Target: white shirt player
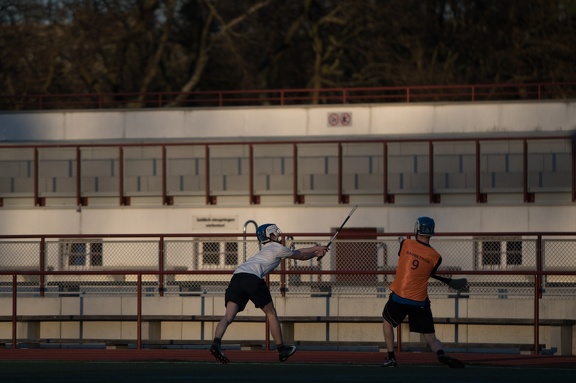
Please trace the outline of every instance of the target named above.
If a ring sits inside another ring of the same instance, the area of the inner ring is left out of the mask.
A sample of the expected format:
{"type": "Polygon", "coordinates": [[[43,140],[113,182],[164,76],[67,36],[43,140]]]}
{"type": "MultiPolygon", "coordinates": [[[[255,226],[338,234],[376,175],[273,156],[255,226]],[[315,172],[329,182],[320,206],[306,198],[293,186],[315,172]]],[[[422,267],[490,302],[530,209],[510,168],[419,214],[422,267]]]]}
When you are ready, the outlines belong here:
{"type": "Polygon", "coordinates": [[[277,267],[283,259],[292,256],[294,251],[289,248],[284,246],[277,242],[271,241],[268,243],[263,245],[262,249],[255,255],[247,260],[235,270],[234,274],[241,273],[247,273],[255,275],[261,278],[263,278],[277,267]]]}

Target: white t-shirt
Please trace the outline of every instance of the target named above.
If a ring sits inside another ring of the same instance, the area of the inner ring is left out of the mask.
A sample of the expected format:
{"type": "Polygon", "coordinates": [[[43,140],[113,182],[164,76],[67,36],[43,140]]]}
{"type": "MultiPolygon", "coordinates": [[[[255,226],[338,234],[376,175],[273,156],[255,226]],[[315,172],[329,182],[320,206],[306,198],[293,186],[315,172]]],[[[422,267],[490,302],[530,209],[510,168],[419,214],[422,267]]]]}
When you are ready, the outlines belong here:
{"type": "Polygon", "coordinates": [[[282,259],[289,257],[293,254],[293,250],[276,242],[270,242],[262,246],[264,247],[255,255],[247,260],[235,270],[234,274],[241,273],[247,273],[256,275],[261,278],[263,278],[277,267],[280,263],[282,259]]]}

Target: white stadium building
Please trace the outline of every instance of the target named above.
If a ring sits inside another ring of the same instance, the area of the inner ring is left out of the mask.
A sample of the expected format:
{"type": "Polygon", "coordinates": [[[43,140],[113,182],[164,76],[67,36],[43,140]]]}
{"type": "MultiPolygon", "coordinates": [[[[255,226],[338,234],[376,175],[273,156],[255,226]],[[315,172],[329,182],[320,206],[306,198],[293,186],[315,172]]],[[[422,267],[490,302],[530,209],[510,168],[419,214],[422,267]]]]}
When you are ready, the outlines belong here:
{"type": "MultiPolygon", "coordinates": [[[[575,158],[576,102],[569,100],[510,100],[500,101],[329,104],[126,109],[45,110],[0,112],[0,340],[8,345],[101,341],[109,345],[122,341],[205,345],[211,340],[216,319],[224,312],[223,293],[229,272],[258,249],[254,236],[256,224],[276,223],[284,233],[287,246],[328,242],[354,206],[358,207],[322,262],[284,264],[269,280],[287,338],[303,346],[382,348],[380,315],[394,271],[398,235],[410,235],[417,216],[433,217],[437,234],[431,241],[443,256],[443,273],[469,279],[465,290],[456,291],[434,281],[430,288],[438,335],[451,349],[484,349],[576,355],[576,301],[576,215],[575,158]],[[14,310],[14,285],[18,291],[17,314],[14,310]],[[134,319],[135,314],[149,316],[149,320],[134,319]]],[[[261,312],[250,306],[226,336],[230,347],[255,347],[268,340],[261,312]]],[[[419,349],[423,341],[403,328],[401,336],[405,349],[419,349]]]]}

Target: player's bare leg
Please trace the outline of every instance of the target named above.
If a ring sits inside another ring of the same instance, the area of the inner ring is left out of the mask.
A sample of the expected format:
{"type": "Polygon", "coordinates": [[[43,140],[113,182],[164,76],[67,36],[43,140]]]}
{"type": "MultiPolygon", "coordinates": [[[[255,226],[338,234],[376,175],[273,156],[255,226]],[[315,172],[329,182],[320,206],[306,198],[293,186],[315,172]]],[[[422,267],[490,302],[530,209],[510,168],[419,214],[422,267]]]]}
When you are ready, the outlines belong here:
{"type": "Polygon", "coordinates": [[[394,328],[389,322],[384,319],[383,322],[383,332],[387,350],[388,352],[388,357],[381,366],[385,367],[396,367],[397,363],[394,354],[394,328]]]}
{"type": "Polygon", "coordinates": [[[434,333],[430,334],[423,334],[423,335],[433,352],[437,354],[439,362],[447,365],[451,368],[463,368],[465,363],[455,358],[445,355],[444,350],[443,352],[444,347],[441,341],[437,339],[434,333]]]}
{"type": "Polygon", "coordinates": [[[296,346],[285,346],[284,344],[282,332],[279,320],[274,306],[272,302],[262,307],[262,308],[268,320],[270,332],[279,352],[279,360],[282,362],[286,361],[290,356],[294,354],[296,350],[296,346]]]}
{"type": "Polygon", "coordinates": [[[214,341],[211,347],[210,351],[215,358],[220,362],[224,364],[228,363],[229,361],[228,357],[224,353],[221,348],[221,340],[226,331],[228,326],[233,322],[239,310],[239,308],[237,304],[233,302],[228,302],[226,306],[226,310],[225,315],[221,319],[217,325],[215,330],[214,341]]]}
{"type": "Polygon", "coordinates": [[[436,337],[434,333],[430,334],[422,334],[427,342],[432,351],[436,353],[437,352],[444,349],[444,347],[441,341],[436,337]]]}

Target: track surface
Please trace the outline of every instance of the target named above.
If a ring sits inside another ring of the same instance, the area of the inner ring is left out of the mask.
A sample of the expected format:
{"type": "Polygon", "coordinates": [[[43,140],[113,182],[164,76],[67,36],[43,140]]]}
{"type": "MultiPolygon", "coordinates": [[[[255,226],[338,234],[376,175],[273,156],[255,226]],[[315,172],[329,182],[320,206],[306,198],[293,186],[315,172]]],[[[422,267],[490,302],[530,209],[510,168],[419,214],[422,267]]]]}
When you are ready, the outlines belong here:
{"type": "Polygon", "coordinates": [[[226,365],[218,364],[207,350],[100,350],[78,349],[26,349],[10,350],[0,349],[0,374],[2,382],[56,382],[141,383],[156,382],[160,383],[185,382],[289,382],[294,383],[392,381],[443,383],[447,381],[453,383],[462,382],[489,383],[517,381],[523,383],[549,381],[560,383],[576,381],[576,357],[493,354],[450,354],[466,362],[466,369],[451,369],[438,363],[433,353],[397,353],[399,366],[395,368],[379,367],[386,354],[375,352],[310,351],[299,351],[285,363],[278,362],[276,351],[248,351],[232,350],[226,351],[232,362],[226,365]]]}

